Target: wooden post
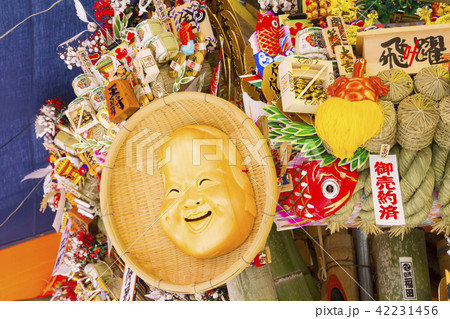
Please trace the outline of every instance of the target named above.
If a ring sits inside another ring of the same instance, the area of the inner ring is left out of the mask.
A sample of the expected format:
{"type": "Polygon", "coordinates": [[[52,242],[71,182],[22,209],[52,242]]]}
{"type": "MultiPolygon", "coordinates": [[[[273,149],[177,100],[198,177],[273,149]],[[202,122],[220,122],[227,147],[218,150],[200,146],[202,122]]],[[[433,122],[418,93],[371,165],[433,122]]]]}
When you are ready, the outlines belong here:
{"type": "Polygon", "coordinates": [[[419,229],[415,229],[404,236],[402,241],[401,237],[389,237],[388,233],[379,234],[374,237],[375,247],[375,255],[377,270],[377,283],[378,299],[383,301],[409,300],[405,295],[406,285],[403,278],[400,260],[407,258],[411,258],[412,262],[412,272],[414,281],[415,297],[417,301],[431,301],[431,292],[424,231],[419,229]]]}
{"type": "Polygon", "coordinates": [[[437,244],[437,252],[438,260],[440,271],[441,278],[445,278],[445,271],[446,269],[450,271],[450,253],[449,255],[450,247],[450,243],[445,239],[441,239],[437,244]]]}

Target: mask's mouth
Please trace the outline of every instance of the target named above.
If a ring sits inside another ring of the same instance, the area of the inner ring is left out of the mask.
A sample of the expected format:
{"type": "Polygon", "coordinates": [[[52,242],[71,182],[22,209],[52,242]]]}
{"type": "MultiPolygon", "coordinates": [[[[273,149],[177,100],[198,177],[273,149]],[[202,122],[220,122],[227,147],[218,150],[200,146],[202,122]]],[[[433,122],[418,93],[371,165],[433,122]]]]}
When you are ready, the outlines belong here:
{"type": "Polygon", "coordinates": [[[196,212],[188,214],[187,215],[184,219],[186,223],[186,226],[194,233],[198,234],[203,232],[208,226],[213,218],[212,214],[212,210],[208,207],[204,207],[204,209],[198,210],[196,212]]]}
{"type": "Polygon", "coordinates": [[[190,218],[185,218],[185,221],[188,222],[194,222],[199,221],[208,217],[213,213],[210,211],[207,212],[207,213],[198,217],[190,218]]]}

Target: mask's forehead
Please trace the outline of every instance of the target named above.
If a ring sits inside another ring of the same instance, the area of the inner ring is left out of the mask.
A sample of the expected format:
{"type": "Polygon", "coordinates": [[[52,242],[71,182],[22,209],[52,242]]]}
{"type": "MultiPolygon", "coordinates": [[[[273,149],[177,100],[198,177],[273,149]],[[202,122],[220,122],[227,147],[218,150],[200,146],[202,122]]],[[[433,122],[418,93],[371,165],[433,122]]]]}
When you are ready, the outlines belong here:
{"type": "Polygon", "coordinates": [[[188,149],[184,151],[180,148],[173,148],[170,158],[162,168],[166,182],[171,183],[189,183],[202,178],[216,179],[224,175],[231,174],[230,163],[224,155],[223,153],[211,151],[210,153],[207,146],[206,150],[202,149],[200,154],[196,154],[188,149]]]}
{"type": "Polygon", "coordinates": [[[222,175],[227,173],[231,174],[230,165],[235,165],[242,160],[234,145],[226,134],[215,128],[202,125],[197,125],[193,126],[186,126],[173,132],[168,140],[162,147],[161,152],[164,164],[163,171],[166,183],[190,183],[200,178],[205,178],[222,175]]]}
{"type": "Polygon", "coordinates": [[[176,131],[167,142],[163,145],[162,149],[165,165],[162,167],[166,183],[191,183],[199,178],[218,177],[224,174],[231,174],[230,165],[235,165],[237,161],[235,147],[229,140],[228,136],[218,130],[210,131],[216,129],[200,126],[198,127],[187,127],[176,131]]]}

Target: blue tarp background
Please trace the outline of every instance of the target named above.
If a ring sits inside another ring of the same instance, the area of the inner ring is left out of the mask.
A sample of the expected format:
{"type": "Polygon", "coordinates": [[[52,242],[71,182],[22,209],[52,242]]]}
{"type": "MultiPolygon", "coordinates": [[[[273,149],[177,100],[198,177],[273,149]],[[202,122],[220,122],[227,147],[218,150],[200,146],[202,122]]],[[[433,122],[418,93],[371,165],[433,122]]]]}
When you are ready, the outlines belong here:
{"type": "MultiPolygon", "coordinates": [[[[2,71],[0,77],[0,225],[27,195],[40,179],[36,179],[20,182],[23,177],[34,170],[47,166],[47,152],[42,145],[43,139],[36,139],[34,129],[34,119],[44,101],[57,95],[68,104],[75,98],[71,84],[72,80],[83,71],[77,67],[70,71],[56,53],[57,46],[86,28],[86,24],[77,18],[73,0],[63,0],[49,11],[29,19],[0,40],[0,63],[2,71]],[[1,148],[5,143],[27,126],[26,130],[5,147],[1,148]]],[[[0,229],[0,249],[10,246],[22,241],[30,239],[44,233],[53,231],[52,224],[55,214],[48,208],[44,214],[38,210],[43,196],[42,183],[22,206],[0,229]]],[[[0,36],[21,21],[30,15],[49,8],[57,0],[0,0],[0,36]]],[[[91,20],[94,21],[93,0],[80,0],[91,20]]],[[[84,39],[87,32],[80,39],[84,39]]]]}

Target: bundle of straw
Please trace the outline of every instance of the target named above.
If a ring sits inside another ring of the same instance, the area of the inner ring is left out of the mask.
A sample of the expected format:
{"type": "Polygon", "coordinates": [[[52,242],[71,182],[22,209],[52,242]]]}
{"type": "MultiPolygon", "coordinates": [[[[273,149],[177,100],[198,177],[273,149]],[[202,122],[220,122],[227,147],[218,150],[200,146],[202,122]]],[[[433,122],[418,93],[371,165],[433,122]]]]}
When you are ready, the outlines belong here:
{"type": "Polygon", "coordinates": [[[369,152],[374,153],[379,153],[382,144],[388,144],[392,147],[396,142],[397,124],[397,116],[396,111],[392,102],[379,100],[378,104],[382,106],[384,113],[384,122],[383,127],[381,132],[372,138],[366,143],[365,147],[369,152]]]}
{"type": "Polygon", "coordinates": [[[399,69],[390,69],[383,71],[379,72],[377,76],[381,78],[381,79],[385,85],[389,85],[390,89],[388,94],[380,99],[390,101],[393,103],[397,104],[406,97],[412,93],[414,85],[411,76],[404,71],[399,69]]]}
{"type": "Polygon", "coordinates": [[[450,149],[450,96],[446,96],[439,104],[439,108],[440,120],[438,124],[434,139],[437,144],[442,148],[446,149],[450,149]]]}
{"type": "Polygon", "coordinates": [[[404,99],[400,104],[398,108],[398,129],[397,140],[400,145],[404,148],[412,150],[420,150],[428,146],[432,143],[434,134],[439,120],[439,115],[436,102],[422,94],[418,93],[404,99]]]}
{"type": "Polygon", "coordinates": [[[439,104],[439,113],[441,118],[446,124],[450,123],[450,95],[444,98],[443,98],[439,104]]]}
{"type": "Polygon", "coordinates": [[[94,139],[99,140],[103,139],[103,136],[107,134],[107,130],[101,124],[97,124],[92,128],[92,132],[94,139]]]}
{"type": "Polygon", "coordinates": [[[436,132],[434,138],[435,142],[442,148],[446,149],[450,149],[450,122],[446,123],[444,122],[442,118],[441,118],[437,126],[436,132]]]}
{"type": "Polygon", "coordinates": [[[414,79],[414,84],[416,92],[419,92],[436,101],[439,101],[446,96],[450,94],[450,75],[448,69],[440,66],[429,66],[431,67],[424,68],[418,72],[414,79]]]}
{"type": "MultiPolygon", "coordinates": [[[[175,78],[171,78],[168,74],[169,69],[169,65],[165,65],[160,68],[160,72],[155,81],[151,82],[151,88],[156,98],[162,97],[167,95],[173,93],[173,86],[175,82],[175,78]]],[[[204,79],[203,85],[201,89],[202,92],[208,92],[210,84],[212,79],[213,71],[208,61],[204,61],[202,68],[198,76],[205,74],[204,79]]],[[[180,90],[180,91],[184,91],[188,87],[190,83],[186,84],[182,84],[180,90]]],[[[187,77],[186,73],[183,77],[187,77]]]]}
{"type": "Polygon", "coordinates": [[[442,179],[442,183],[440,186],[438,196],[438,200],[441,205],[440,212],[441,218],[434,219],[434,223],[432,231],[438,233],[443,233],[446,237],[450,236],[450,156],[448,156],[445,166],[445,171],[444,175],[442,179]]]}

